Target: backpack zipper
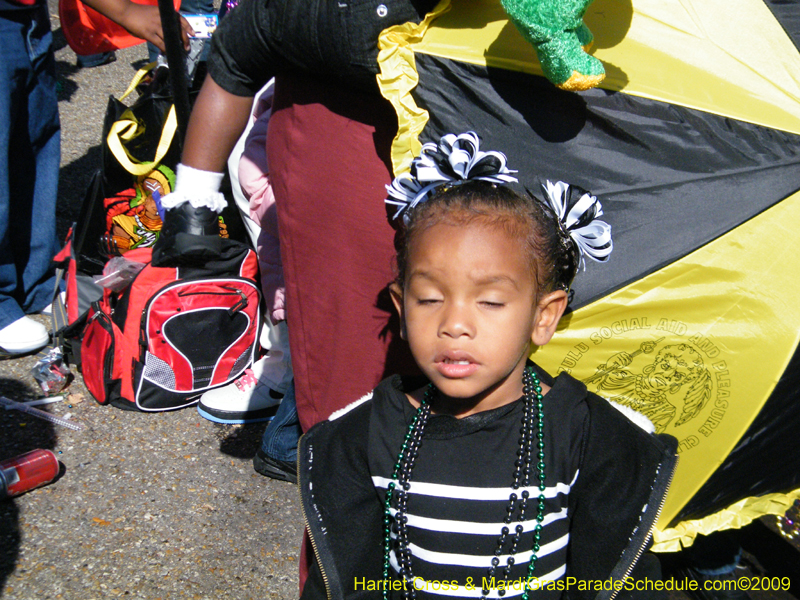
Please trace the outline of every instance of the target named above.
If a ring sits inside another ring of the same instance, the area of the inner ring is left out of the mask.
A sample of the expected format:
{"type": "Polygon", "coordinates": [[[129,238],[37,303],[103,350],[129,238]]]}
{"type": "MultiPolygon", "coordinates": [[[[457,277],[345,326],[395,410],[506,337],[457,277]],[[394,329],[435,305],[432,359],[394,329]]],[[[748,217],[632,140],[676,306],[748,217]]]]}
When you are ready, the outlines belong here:
{"type": "Polygon", "coordinates": [[[201,295],[226,296],[238,295],[240,299],[237,303],[230,307],[227,312],[231,316],[247,307],[248,303],[248,300],[245,294],[241,290],[223,285],[219,287],[229,291],[228,293],[218,292],[189,292],[191,291],[178,292],[177,296],[181,297],[201,295]]]}

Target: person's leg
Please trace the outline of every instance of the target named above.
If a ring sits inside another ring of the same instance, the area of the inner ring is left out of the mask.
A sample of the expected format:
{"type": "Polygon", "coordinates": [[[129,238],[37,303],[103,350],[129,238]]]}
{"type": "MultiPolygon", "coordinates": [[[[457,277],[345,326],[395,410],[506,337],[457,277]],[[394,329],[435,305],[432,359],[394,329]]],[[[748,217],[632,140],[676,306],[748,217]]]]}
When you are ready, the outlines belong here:
{"type": "Polygon", "coordinates": [[[276,95],[267,141],[271,180],[275,194],[287,299],[287,317],[299,419],[303,430],[364,395],[390,372],[416,372],[405,345],[399,338],[399,326],[386,288],[393,278],[394,231],[389,224],[384,206],[385,186],[392,179],[388,153],[398,125],[392,107],[382,97],[353,91],[294,74],[276,79],[276,95]]]}
{"type": "Polygon", "coordinates": [[[302,433],[296,408],[294,384],[292,384],[284,396],[273,419],[269,424],[263,436],[261,445],[253,461],[255,470],[261,474],[272,478],[297,483],[297,444],[302,433]]]}
{"type": "Polygon", "coordinates": [[[12,147],[16,145],[14,124],[18,107],[24,95],[24,82],[19,82],[15,73],[27,72],[29,63],[28,54],[23,39],[25,26],[16,19],[8,19],[0,12],[0,45],[4,49],[0,54],[0,330],[25,316],[15,297],[18,277],[10,231],[15,225],[11,220],[10,210],[11,200],[10,176],[15,152],[12,147]]]}
{"type": "Polygon", "coordinates": [[[292,383],[283,398],[275,416],[266,429],[260,449],[268,455],[282,461],[295,462],[297,457],[297,444],[301,433],[296,406],[294,384],[292,383]]]}
{"type": "Polygon", "coordinates": [[[57,249],[55,233],[55,210],[60,152],[60,139],[51,37],[46,5],[27,11],[11,11],[0,15],[0,44],[3,48],[0,58],[0,348],[12,353],[32,351],[47,343],[47,331],[42,325],[25,317],[25,313],[35,312],[45,307],[52,299],[54,283],[51,261],[57,249]]]}
{"type": "Polygon", "coordinates": [[[11,177],[12,211],[16,218],[11,231],[16,248],[31,248],[26,261],[17,256],[17,265],[21,272],[22,292],[19,297],[22,309],[28,314],[38,312],[52,302],[55,282],[52,259],[60,248],[56,232],[56,210],[60,161],[60,127],[56,86],[55,61],[51,46],[52,38],[47,10],[43,5],[37,24],[29,35],[30,56],[32,68],[27,112],[28,132],[32,153],[11,177]],[[23,195],[31,198],[29,207],[22,202],[17,209],[15,189],[24,190],[23,195]],[[29,165],[25,176],[24,164],[29,165]]]}

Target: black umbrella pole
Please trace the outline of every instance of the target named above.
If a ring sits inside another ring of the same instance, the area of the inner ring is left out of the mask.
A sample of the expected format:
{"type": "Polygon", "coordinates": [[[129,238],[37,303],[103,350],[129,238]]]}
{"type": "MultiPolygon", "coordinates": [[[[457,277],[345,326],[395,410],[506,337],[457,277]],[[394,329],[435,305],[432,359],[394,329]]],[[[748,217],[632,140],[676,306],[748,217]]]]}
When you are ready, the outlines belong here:
{"type": "Polygon", "coordinates": [[[172,94],[176,112],[179,139],[182,144],[187,130],[190,112],[189,92],[187,75],[185,53],[181,37],[181,27],[178,13],[174,8],[172,0],[157,0],[162,24],[167,61],[169,66],[169,74],[172,94]]]}

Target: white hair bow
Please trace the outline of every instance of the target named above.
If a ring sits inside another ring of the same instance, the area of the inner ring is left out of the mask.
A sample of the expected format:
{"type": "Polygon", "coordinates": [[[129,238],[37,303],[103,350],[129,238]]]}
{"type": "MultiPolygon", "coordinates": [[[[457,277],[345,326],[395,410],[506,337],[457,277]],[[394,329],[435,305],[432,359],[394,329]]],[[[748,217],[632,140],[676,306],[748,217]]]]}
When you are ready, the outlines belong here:
{"type": "Polygon", "coordinates": [[[573,241],[580,251],[580,265],[585,269],[584,256],[601,263],[607,261],[613,248],[613,244],[611,236],[611,225],[597,218],[603,215],[602,206],[595,196],[577,186],[573,186],[561,181],[553,183],[548,180],[543,188],[548,201],[554,211],[563,230],[573,241]]]}
{"type": "Polygon", "coordinates": [[[385,203],[399,207],[393,218],[403,215],[404,223],[408,225],[408,212],[418,204],[425,201],[433,190],[444,183],[461,183],[471,180],[481,180],[501,184],[518,181],[511,173],[517,172],[508,169],[506,156],[502,152],[490,151],[484,152],[479,150],[479,138],[475,132],[467,132],[459,135],[445,134],[438,143],[427,143],[423,145],[420,155],[413,159],[410,171],[397,176],[390,185],[386,186],[388,197],[385,203]]]}

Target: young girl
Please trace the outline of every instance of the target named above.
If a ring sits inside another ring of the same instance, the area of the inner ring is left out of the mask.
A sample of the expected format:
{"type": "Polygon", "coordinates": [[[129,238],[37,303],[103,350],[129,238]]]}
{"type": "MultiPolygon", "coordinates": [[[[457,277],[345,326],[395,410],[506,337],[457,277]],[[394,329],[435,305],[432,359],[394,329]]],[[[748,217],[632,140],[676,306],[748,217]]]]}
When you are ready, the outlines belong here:
{"type": "Polygon", "coordinates": [[[301,494],[315,556],[302,598],[601,598],[640,592],[652,598],[658,560],[644,553],[675,467],[675,439],[654,435],[648,421],[627,408],[639,426],[566,373],[553,378],[528,360],[531,344],[541,346],[549,342],[568,303],[568,289],[584,255],[603,261],[611,250],[609,226],[595,218],[603,213],[594,196],[561,183],[545,186],[552,207],[506,186],[514,181],[501,153],[479,151],[476,134],[468,133],[425,145],[409,174],[393,181],[388,202],[398,205],[406,226],[397,259],[399,275],[391,290],[410,349],[428,382],[412,382],[395,376],[380,383],[370,395],[311,429],[301,440],[299,465],[301,494]]]}

